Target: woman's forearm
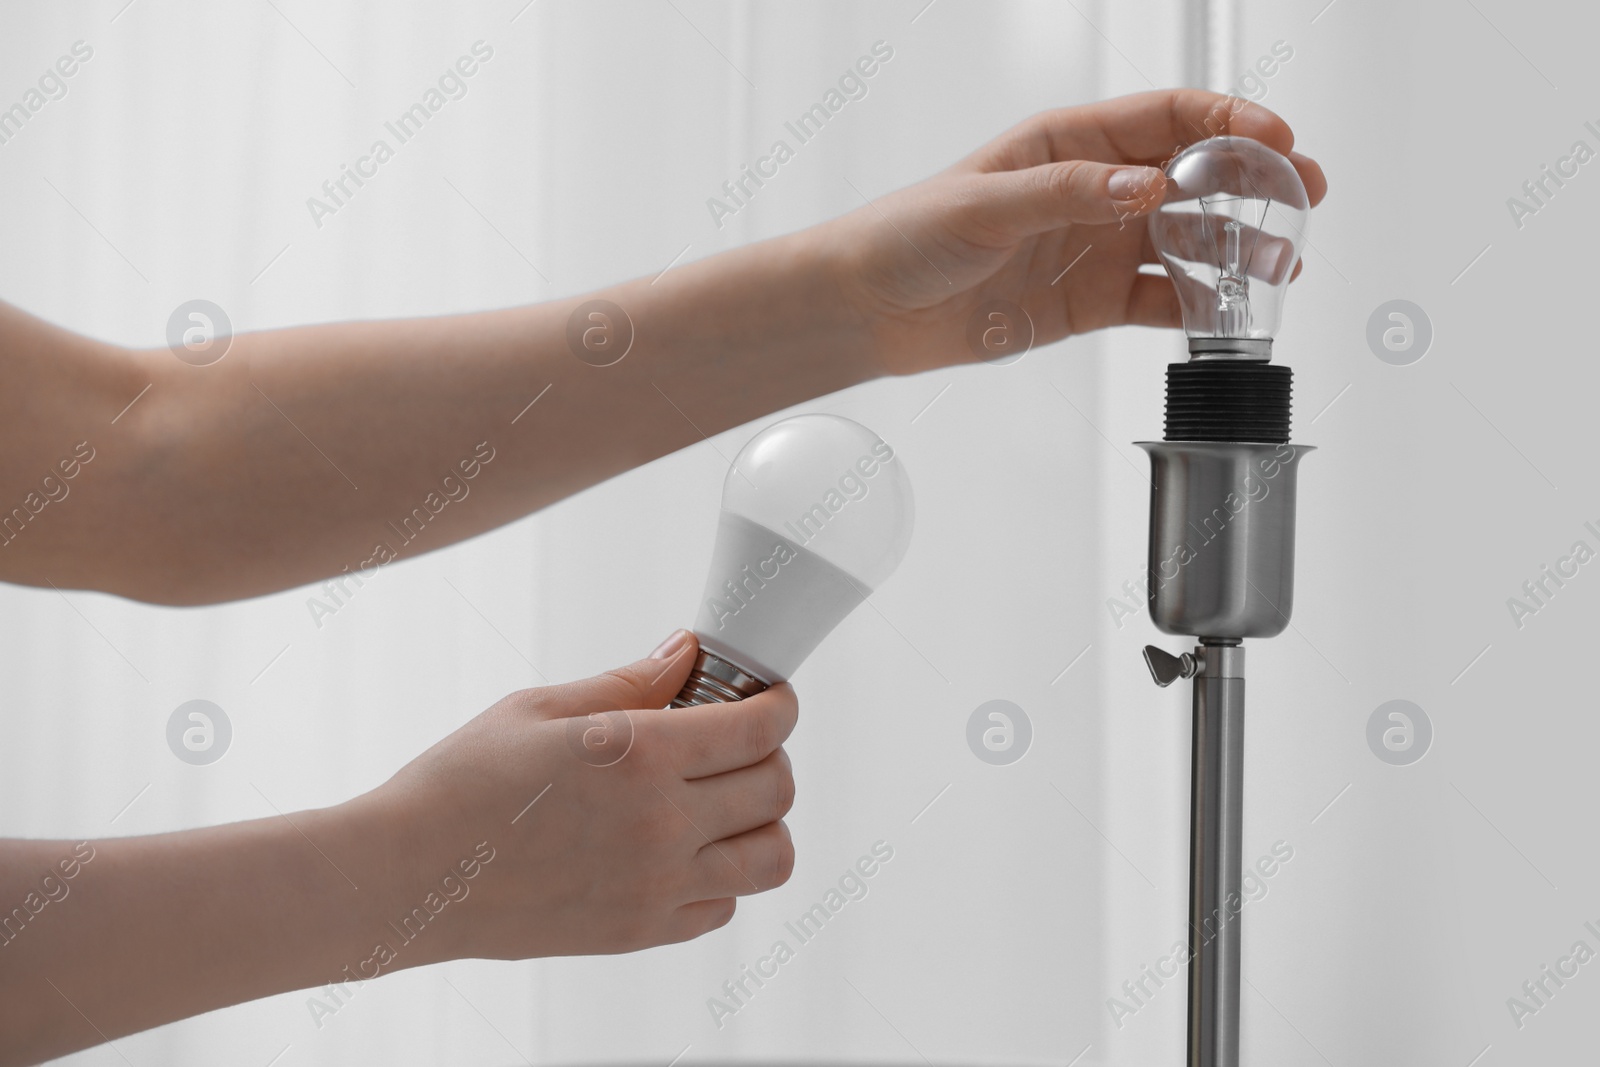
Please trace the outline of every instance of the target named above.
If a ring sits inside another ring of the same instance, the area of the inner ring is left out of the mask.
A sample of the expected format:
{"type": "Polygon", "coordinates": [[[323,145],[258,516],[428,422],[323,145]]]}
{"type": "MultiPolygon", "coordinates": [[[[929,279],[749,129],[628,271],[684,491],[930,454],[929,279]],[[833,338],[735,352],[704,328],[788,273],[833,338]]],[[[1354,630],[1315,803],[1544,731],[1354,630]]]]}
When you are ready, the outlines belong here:
{"type": "Polygon", "coordinates": [[[49,537],[22,532],[0,547],[0,576],[15,581],[100,589],[162,603],[203,603],[255,595],[425,552],[480,533],[720,431],[877,375],[869,350],[838,291],[815,230],[677,267],[580,298],[474,315],[294,328],[239,335],[220,362],[191,367],[166,350],[91,353],[75,380],[46,380],[50,389],[84,392],[84,381],[116,380],[67,406],[83,425],[63,447],[87,440],[95,455],[75,480],[71,502],[38,517],[49,537]],[[592,319],[576,311],[597,298],[623,310],[592,319]],[[607,364],[632,336],[621,361],[607,364]]]}
{"type": "Polygon", "coordinates": [[[356,833],[351,808],[343,807],[179,833],[88,842],[7,840],[0,848],[0,1028],[0,1063],[31,1063],[204,1011],[277,992],[335,982],[347,966],[359,966],[395,916],[394,887],[372,845],[372,828],[356,833]]]}

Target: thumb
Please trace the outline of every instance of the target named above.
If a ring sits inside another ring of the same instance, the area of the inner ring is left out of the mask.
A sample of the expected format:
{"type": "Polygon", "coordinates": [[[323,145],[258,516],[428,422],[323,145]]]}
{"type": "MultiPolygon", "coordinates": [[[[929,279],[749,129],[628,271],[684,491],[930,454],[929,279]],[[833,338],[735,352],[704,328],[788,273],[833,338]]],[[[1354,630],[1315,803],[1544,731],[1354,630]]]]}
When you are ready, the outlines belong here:
{"type": "Polygon", "coordinates": [[[649,657],[599,675],[557,687],[550,704],[557,718],[606,710],[663,709],[681,689],[697,659],[698,642],[689,630],[678,630],[668,637],[649,657]]]}
{"type": "Polygon", "coordinates": [[[1074,223],[1104,224],[1145,215],[1162,201],[1167,181],[1160,167],[1126,166],[1074,160],[981,176],[972,205],[977,221],[1016,240],[1074,223]]]}

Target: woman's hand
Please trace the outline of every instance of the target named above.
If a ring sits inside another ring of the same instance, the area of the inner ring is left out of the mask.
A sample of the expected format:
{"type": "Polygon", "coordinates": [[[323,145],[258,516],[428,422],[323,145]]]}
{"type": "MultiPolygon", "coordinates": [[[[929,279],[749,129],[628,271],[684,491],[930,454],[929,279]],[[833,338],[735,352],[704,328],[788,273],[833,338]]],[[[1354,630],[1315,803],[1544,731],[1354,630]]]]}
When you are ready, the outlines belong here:
{"type": "Polygon", "coordinates": [[[1315,206],[1326,195],[1326,181],[1314,160],[1293,151],[1294,137],[1284,120],[1257,104],[1197,90],[1169,90],[1041,113],[1010,130],[944,172],[810,231],[833,263],[840,295],[856,314],[874,353],[888,373],[905,374],[975,359],[968,325],[985,302],[1002,299],[1025,308],[1033,323],[1035,345],[1115,325],[1182,326],[1174,288],[1165,274],[1140,274],[1139,265],[1157,263],[1143,217],[1160,205],[1165,191],[1164,162],[1187,144],[1227,133],[1256,139],[1292,159],[1315,206]]]}
{"type": "MultiPolygon", "coordinates": [[[[698,651],[693,635],[681,630],[646,660],[583,681],[514,693],[405,767],[391,781],[350,805],[356,823],[379,828],[387,906],[394,922],[422,907],[425,932],[409,947],[395,947],[395,968],[459,957],[515,958],[622,952],[687,940],[726,924],[734,913],[736,897],[781,886],[791,874],[795,853],[783,818],[794,800],[794,779],[782,744],[796,723],[796,696],[786,683],[740,703],[665,710],[686,679],[698,651]]],[[[396,943],[396,932],[377,924],[371,937],[396,943]]]]}
{"type": "Polygon", "coordinates": [[[620,952],[692,938],[727,923],[738,897],[785,883],[795,860],[783,817],[793,801],[794,781],[782,744],[796,722],[795,694],[784,684],[740,703],[662,711],[683,684],[698,653],[693,636],[679,631],[650,658],[584,681],[512,694],[428,751],[375,791],[333,807],[175,833],[84,842],[7,840],[0,849],[0,899],[17,905],[1,934],[0,1065],[33,1063],[176,1019],[286,990],[321,988],[306,1001],[318,1025],[342,1004],[336,990],[403,968],[460,957],[506,958],[620,952]]]}

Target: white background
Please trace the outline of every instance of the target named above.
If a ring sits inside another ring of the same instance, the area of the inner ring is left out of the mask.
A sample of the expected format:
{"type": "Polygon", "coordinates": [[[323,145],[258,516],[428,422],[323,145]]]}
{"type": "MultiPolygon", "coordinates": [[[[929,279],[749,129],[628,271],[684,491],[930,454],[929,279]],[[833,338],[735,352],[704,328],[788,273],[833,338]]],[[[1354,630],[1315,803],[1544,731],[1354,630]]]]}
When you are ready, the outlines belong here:
{"type": "MultiPolygon", "coordinates": [[[[1586,666],[1600,583],[1585,570],[1519,631],[1505,602],[1600,518],[1593,463],[1592,240],[1600,198],[1583,172],[1519,230],[1504,202],[1599,120],[1589,47],[1599,26],[1574,4],[1249,2],[1213,48],[1210,80],[1220,88],[1282,40],[1294,53],[1263,89],[1331,177],[1277,347],[1296,372],[1296,441],[1320,447],[1303,465],[1295,627],[1250,649],[1246,855],[1286,840],[1296,854],[1245,913],[1247,1063],[1533,1065],[1592,1055],[1599,980],[1587,967],[1519,1031],[1504,1001],[1600,920],[1592,809],[1597,729],[1586,666]],[[1420,703],[1436,730],[1426,759],[1394,768],[1367,750],[1367,716],[1394,697],[1420,703]],[[1395,297],[1424,307],[1436,337],[1421,363],[1389,367],[1367,349],[1367,316],[1395,297]]],[[[373,982],[319,1029],[301,991],[218,1012],[70,1057],[72,1064],[656,1063],[751,1059],[1114,1064],[1181,1063],[1184,1003],[1181,978],[1117,1027],[1106,1000],[1184,935],[1188,694],[1150,686],[1137,649],[1160,638],[1142,615],[1115,625],[1106,603],[1144,567],[1145,459],[1128,442],[1160,435],[1162,365],[1183,355],[1177,338],[1123,330],[1070,341],[1006,367],[977,366],[854,389],[807,406],[863,420],[896,446],[916,482],[920,526],[905,565],[799,672],[795,877],[702,941],[627,957],[521,963],[454,962],[373,982]],[[896,857],[747,1007],[718,1030],[705,1003],[880,838],[896,857]],[[967,715],[995,697],[1017,701],[1033,720],[1033,750],[1011,768],[982,765],[965,746],[967,715]]],[[[0,154],[0,298],[74,329],[129,345],[160,345],[170,310],[194,296],[217,301],[241,330],[338,319],[450,313],[561,297],[828,218],[936,171],[1032,111],[1197,79],[1175,0],[754,5],[697,0],[459,5],[112,0],[83,6],[8,5],[0,18],[0,104],[8,105],[79,39],[95,56],[0,154]],[[304,203],[479,38],[495,58],[348,206],[316,228],[304,203]],[[896,53],[855,100],[720,231],[704,203],[880,38],[896,53]]],[[[757,425],[678,453],[477,541],[389,569],[319,629],[301,591],[204,611],[159,609],[78,592],[0,590],[5,741],[0,747],[0,831],[13,836],[95,837],[196,826],[333,803],[363,790],[513,688],[588,675],[637,657],[694,614],[726,462],[757,425]],[[224,707],[236,732],[226,758],[204,769],[178,762],[163,738],[171,710],[199,696],[224,707]]]]}

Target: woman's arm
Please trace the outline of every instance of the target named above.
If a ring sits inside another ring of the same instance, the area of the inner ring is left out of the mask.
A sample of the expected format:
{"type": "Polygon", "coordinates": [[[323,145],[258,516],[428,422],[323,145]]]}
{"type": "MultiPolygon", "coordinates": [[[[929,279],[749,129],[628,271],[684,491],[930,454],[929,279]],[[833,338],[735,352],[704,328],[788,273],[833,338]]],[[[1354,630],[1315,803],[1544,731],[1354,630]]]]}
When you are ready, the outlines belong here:
{"type": "Polygon", "coordinates": [[[361,983],[396,970],[458,958],[510,959],[629,951],[693,938],[731,920],[736,898],[782,885],[793,869],[794,849],[782,820],[794,798],[794,779],[782,744],[796,723],[794,691],[782,684],[744,702],[660,711],[684,683],[698,651],[691,634],[681,630],[650,658],[585,681],[514,693],[435,746],[373,792],[335,807],[180,833],[95,841],[0,841],[0,1065],[32,1063],[198,1013],[287,990],[311,989],[306,1008],[317,1021],[337,1012],[361,983]]]}
{"type": "MultiPolygon", "coordinates": [[[[884,374],[903,374],[977,358],[968,329],[989,300],[1026,308],[1037,344],[1115,324],[1178,326],[1177,301],[1167,278],[1138,270],[1155,260],[1142,219],[1163,197],[1162,162],[1185,143],[1227,132],[1255,137],[1288,154],[1294,138],[1281,119],[1253,103],[1188,90],[1148,94],[1036,115],[939,175],[818,227],[709,258],[584,297],[524,308],[442,318],[316,326],[237,336],[221,362],[192,367],[165,349],[132,353],[90,341],[0,307],[0,580],[98,589],[156,602],[191,604],[251,596],[440,547],[494,527],[732,426],[884,374]],[[602,320],[573,315],[592,299],[608,300],[625,314],[602,320]],[[631,333],[631,346],[619,363],[604,364],[631,333]]],[[[1326,188],[1315,162],[1293,155],[1315,204],[1326,188]]]]}
{"type": "Polygon", "coordinates": [[[312,326],[238,335],[219,363],[192,367],[166,349],[129,352],[83,339],[0,305],[0,390],[12,410],[0,422],[0,577],[17,582],[98,589],[155,602],[193,604],[251,596],[443,546],[480,533],[720,431],[879,374],[826,269],[813,231],[737,250],[580,298],[500,311],[438,318],[312,326]],[[568,344],[568,320],[579,306],[601,297],[624,312],[581,323],[578,357],[568,344]],[[58,496],[34,516],[24,502],[52,471],[58,496]],[[631,349],[611,366],[609,349],[631,334],[631,349]],[[3,522],[13,505],[31,513],[3,522]]]}

